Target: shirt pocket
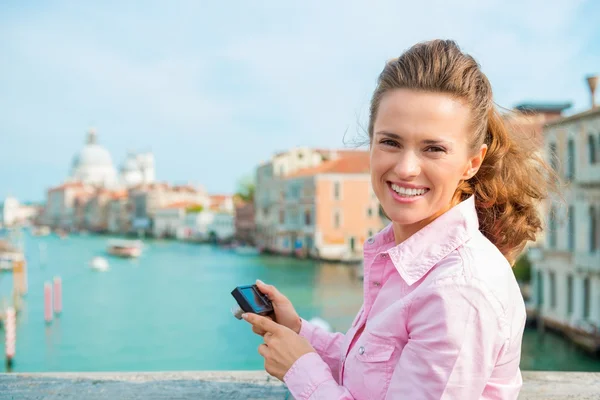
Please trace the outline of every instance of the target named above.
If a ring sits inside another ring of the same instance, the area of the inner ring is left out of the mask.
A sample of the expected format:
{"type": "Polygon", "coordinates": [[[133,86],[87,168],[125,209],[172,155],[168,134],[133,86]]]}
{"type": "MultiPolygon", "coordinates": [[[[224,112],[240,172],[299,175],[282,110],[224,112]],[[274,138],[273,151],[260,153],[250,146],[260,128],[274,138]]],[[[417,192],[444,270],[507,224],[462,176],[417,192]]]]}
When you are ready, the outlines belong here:
{"type": "Polygon", "coordinates": [[[396,345],[393,339],[377,337],[369,333],[364,333],[362,339],[358,340],[353,349],[354,356],[351,362],[351,374],[348,374],[344,382],[344,386],[348,387],[352,387],[351,392],[359,399],[366,398],[375,400],[384,398],[389,386],[394,369],[396,345]]]}

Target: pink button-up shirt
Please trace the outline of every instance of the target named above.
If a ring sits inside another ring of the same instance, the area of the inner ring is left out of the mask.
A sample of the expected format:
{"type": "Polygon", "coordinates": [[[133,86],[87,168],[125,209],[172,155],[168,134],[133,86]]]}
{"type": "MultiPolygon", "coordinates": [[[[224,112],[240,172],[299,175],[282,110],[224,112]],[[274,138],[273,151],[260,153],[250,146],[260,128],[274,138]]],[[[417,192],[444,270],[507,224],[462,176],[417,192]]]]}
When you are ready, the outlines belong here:
{"type": "Polygon", "coordinates": [[[526,318],[524,302],[510,265],[500,252],[480,231],[473,196],[453,208],[399,245],[395,245],[394,235],[390,225],[364,244],[364,303],[347,334],[327,332],[303,320],[300,335],[308,339],[318,353],[306,354],[296,361],[283,379],[295,399],[370,399],[516,399],[522,384],[520,369],[521,342],[526,318]]]}

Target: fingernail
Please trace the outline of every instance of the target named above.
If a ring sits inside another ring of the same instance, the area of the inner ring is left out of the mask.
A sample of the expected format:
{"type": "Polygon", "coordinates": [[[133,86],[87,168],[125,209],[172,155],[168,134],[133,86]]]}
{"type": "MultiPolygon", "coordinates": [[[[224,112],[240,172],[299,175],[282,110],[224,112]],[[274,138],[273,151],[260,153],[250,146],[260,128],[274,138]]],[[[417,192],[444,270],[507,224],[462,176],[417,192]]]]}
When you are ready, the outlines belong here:
{"type": "Polygon", "coordinates": [[[246,313],[242,314],[242,318],[245,320],[247,320],[248,316],[248,315],[249,314],[246,313]]]}
{"type": "Polygon", "coordinates": [[[258,279],[257,278],[256,283],[260,284],[265,285],[265,284],[262,280],[258,279]]]}

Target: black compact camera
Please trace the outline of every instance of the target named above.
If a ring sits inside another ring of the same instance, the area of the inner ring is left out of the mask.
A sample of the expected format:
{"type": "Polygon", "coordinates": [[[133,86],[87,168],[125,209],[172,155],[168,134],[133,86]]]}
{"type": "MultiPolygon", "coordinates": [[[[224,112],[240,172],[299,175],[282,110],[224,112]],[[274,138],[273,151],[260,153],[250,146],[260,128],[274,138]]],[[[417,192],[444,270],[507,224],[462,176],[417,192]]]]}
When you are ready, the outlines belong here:
{"type": "Polygon", "coordinates": [[[244,313],[254,313],[259,315],[266,316],[274,312],[272,304],[268,297],[261,292],[256,285],[237,286],[231,293],[239,306],[232,309],[232,313],[236,318],[241,319],[241,315],[244,313]]]}

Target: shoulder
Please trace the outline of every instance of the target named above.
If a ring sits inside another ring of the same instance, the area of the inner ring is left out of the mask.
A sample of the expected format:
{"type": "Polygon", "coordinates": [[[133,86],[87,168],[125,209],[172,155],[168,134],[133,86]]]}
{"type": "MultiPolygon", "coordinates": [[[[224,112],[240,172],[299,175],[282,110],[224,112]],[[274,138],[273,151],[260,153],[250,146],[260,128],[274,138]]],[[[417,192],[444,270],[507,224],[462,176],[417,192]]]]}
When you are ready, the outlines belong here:
{"type": "Polygon", "coordinates": [[[455,297],[459,298],[458,302],[462,302],[482,308],[488,308],[503,324],[509,321],[518,320],[525,315],[525,307],[521,293],[510,264],[494,244],[489,241],[484,235],[479,232],[439,262],[423,284],[421,296],[438,296],[451,299],[455,297]]]}

